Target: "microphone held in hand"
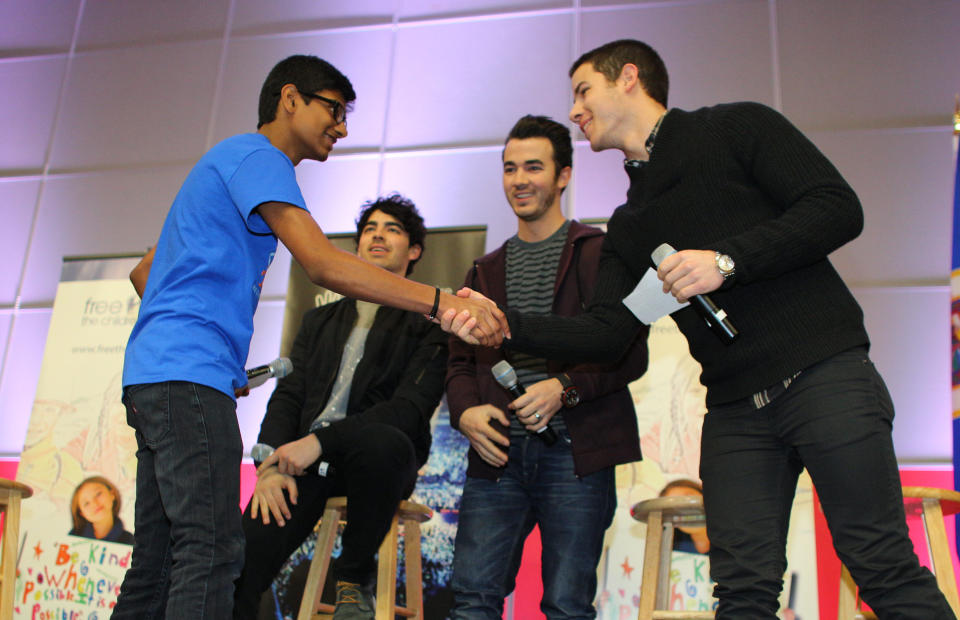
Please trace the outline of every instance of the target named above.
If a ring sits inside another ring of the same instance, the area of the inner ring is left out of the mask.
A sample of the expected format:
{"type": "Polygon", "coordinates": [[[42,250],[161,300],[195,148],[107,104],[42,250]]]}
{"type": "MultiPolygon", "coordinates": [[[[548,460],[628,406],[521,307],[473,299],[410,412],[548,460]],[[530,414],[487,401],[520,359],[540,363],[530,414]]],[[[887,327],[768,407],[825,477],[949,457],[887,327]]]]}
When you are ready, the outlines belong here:
{"type": "MultiPolygon", "coordinates": [[[[731,344],[737,337],[739,332],[733,325],[724,310],[718,307],[708,295],[704,294],[690,297],[690,303],[707,324],[720,338],[727,345],[731,344]]],[[[676,253],[676,249],[664,242],[651,253],[651,258],[655,266],[659,267],[660,263],[668,256],[676,253]]]]}
{"type": "Polygon", "coordinates": [[[265,365],[252,368],[246,371],[248,387],[252,389],[261,385],[271,378],[281,378],[287,376],[293,369],[292,363],[288,357],[281,357],[265,365]]]}
{"type": "MultiPolygon", "coordinates": [[[[518,398],[525,394],[525,388],[519,383],[516,371],[507,360],[502,360],[492,367],[491,371],[496,381],[512,395],[514,399],[518,398]]],[[[554,444],[558,438],[555,430],[546,425],[535,433],[549,446],[554,444]]]]}

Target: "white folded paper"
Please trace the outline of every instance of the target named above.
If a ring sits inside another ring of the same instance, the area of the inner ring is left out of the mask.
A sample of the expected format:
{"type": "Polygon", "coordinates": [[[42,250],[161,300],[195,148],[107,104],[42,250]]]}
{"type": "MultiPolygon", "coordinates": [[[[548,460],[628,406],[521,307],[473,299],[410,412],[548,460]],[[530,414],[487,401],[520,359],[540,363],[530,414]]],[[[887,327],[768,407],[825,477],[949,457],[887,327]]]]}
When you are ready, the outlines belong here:
{"type": "Polygon", "coordinates": [[[672,294],[664,293],[662,289],[663,283],[657,278],[656,271],[650,267],[636,287],[623,301],[629,310],[642,322],[649,325],[662,317],[672,313],[688,305],[689,302],[679,303],[672,294]]]}

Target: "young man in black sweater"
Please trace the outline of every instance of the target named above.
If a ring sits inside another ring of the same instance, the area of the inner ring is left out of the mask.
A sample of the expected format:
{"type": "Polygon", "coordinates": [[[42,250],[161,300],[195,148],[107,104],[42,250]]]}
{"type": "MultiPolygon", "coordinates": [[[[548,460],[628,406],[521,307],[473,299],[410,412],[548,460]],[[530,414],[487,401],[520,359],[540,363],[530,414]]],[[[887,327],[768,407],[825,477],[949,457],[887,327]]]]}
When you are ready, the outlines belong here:
{"type": "MultiPolygon", "coordinates": [[[[506,346],[550,358],[592,360],[617,359],[629,341],[622,335],[644,328],[621,301],[651,266],[651,252],[663,242],[681,250],[661,261],[657,273],[665,290],[682,302],[707,292],[741,331],[733,344],[725,344],[690,306],[672,313],[703,369],[700,381],[708,388],[700,467],[711,547],[711,575],[717,583],[718,618],[775,618],[785,565],[786,532],[798,474],[806,466],[817,489],[838,553],[860,587],[861,597],[883,618],[954,618],[930,572],[920,566],[907,534],[898,469],[891,438],[894,405],[867,354],[869,343],[860,308],[826,256],[861,232],[863,215],[857,196],[823,154],[778,112],[756,103],[725,104],[693,111],[667,110],[668,77],[663,62],[652,48],[636,40],[611,42],[583,55],[570,69],[574,99],[571,115],[595,150],[622,150],[630,183],[627,200],[611,217],[594,298],[586,313],[572,318],[528,316],[507,310],[512,338],[506,346]]],[[[443,326],[456,331],[461,323],[449,312],[443,326]]]]}

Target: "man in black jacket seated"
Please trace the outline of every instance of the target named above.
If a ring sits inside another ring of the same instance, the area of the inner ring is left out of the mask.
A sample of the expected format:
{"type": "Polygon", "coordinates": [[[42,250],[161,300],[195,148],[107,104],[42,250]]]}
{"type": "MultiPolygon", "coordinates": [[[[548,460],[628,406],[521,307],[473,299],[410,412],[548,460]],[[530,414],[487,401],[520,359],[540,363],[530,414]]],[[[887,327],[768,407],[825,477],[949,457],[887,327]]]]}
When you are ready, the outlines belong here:
{"type": "MultiPolygon", "coordinates": [[[[711,576],[717,583],[717,619],[775,618],[786,560],[784,546],[798,474],[806,467],[816,487],[837,551],[860,588],[860,594],[881,618],[954,618],[930,571],[920,566],[907,533],[897,463],[892,444],[893,404],[867,353],[869,343],[860,307],[829,261],[828,254],[860,234],[864,213],[854,192],[824,155],[780,113],[755,102],[726,104],[689,111],[667,108],[668,76],[660,55],[641,41],[621,39],[581,55],[570,70],[573,104],[569,118],[579,126],[594,151],[620,149],[630,181],[626,202],[610,218],[593,299],[585,312],[575,317],[529,316],[506,310],[512,338],[505,346],[547,358],[586,361],[617,360],[632,339],[623,336],[644,328],[622,302],[652,265],[651,252],[664,242],[680,251],[660,261],[657,276],[679,302],[708,293],[739,330],[739,337],[727,346],[690,305],[672,314],[702,367],[701,381],[707,389],[700,468],[710,543],[711,576]]],[[[447,312],[443,327],[457,331],[462,319],[447,312]]]]}
{"type": "MultiPolygon", "coordinates": [[[[374,556],[389,527],[399,501],[412,493],[418,468],[426,461],[431,441],[429,421],[441,397],[447,361],[447,339],[441,330],[418,314],[345,298],[307,312],[290,354],[294,370],[278,382],[261,426],[257,453],[271,453],[260,466],[255,491],[242,519],[246,542],[245,565],[237,584],[234,618],[255,618],[260,598],[288,557],[303,541],[318,521],[328,497],[346,494],[351,516],[343,533],[343,549],[333,568],[338,579],[336,619],[373,618],[372,579],[375,571],[374,556]]],[[[408,275],[424,250],[425,227],[413,203],[395,194],[365,205],[357,222],[357,255],[399,275],[408,275]]]]}

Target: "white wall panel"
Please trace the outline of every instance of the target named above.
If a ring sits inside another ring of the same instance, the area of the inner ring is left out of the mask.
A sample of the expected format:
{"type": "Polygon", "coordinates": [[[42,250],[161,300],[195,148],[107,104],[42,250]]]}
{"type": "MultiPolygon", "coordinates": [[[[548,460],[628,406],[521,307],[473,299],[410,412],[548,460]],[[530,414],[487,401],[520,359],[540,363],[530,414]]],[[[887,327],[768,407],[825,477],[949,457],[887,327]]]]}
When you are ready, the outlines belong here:
{"type": "Polygon", "coordinates": [[[37,310],[20,310],[13,318],[13,331],[8,346],[8,352],[0,384],[0,426],[3,430],[0,434],[0,453],[14,453],[19,454],[22,449],[40,372],[46,337],[52,312],[51,308],[37,310]]]}
{"type": "Polygon", "coordinates": [[[5,120],[0,147],[0,169],[15,170],[40,170],[44,167],[46,153],[50,140],[57,100],[59,94],[66,62],[65,57],[0,62],[0,92],[4,93],[2,108],[5,120]]]}
{"type": "Polygon", "coordinates": [[[516,221],[503,192],[500,147],[485,149],[475,149],[464,151],[438,151],[400,156],[388,156],[384,165],[384,187],[397,190],[414,200],[428,227],[488,225],[486,246],[488,251],[498,246],[507,238],[516,232],[516,221]]]}
{"type": "MultiPolygon", "coordinates": [[[[596,153],[591,150],[588,143],[584,142],[575,145],[575,152],[573,176],[573,185],[566,193],[573,192],[574,214],[577,219],[610,217],[614,209],[625,202],[628,185],[628,178],[622,164],[623,156],[621,152],[612,150],[596,153]]],[[[583,137],[577,128],[577,137],[583,137]]]]}
{"type": "Polygon", "coordinates": [[[41,199],[34,239],[27,261],[27,268],[22,295],[24,303],[51,302],[55,296],[63,256],[145,251],[147,245],[154,245],[159,235],[164,218],[187,172],[185,167],[172,166],[136,171],[120,171],[53,178],[47,181],[41,199]]]}
{"type": "Polygon", "coordinates": [[[0,210],[3,214],[3,225],[0,229],[0,264],[5,266],[0,272],[0,305],[12,305],[15,299],[30,233],[30,228],[37,200],[39,181],[0,182],[0,210]]]}
{"type": "Polygon", "coordinates": [[[914,287],[910,288],[860,288],[852,290],[864,310],[866,326],[872,342],[871,356],[884,378],[895,404],[894,441],[899,461],[950,460],[952,449],[952,426],[950,386],[950,295],[947,287],[914,287]]]}
{"type": "Polygon", "coordinates": [[[768,6],[766,2],[754,0],[737,0],[724,2],[661,4],[583,13],[582,19],[581,49],[586,51],[604,43],[621,38],[640,39],[654,47],[665,61],[670,78],[669,106],[690,109],[721,102],[749,100],[769,104],[774,103],[773,70],[768,6]]]}
{"type": "Polygon", "coordinates": [[[562,120],[566,118],[570,84],[561,67],[566,64],[571,55],[572,18],[566,14],[540,17],[506,18],[467,22],[442,23],[400,29],[399,33],[395,71],[391,95],[386,144],[390,148],[487,142],[500,143],[518,118],[528,113],[543,114],[562,120]]]}
{"type": "Polygon", "coordinates": [[[216,42],[199,42],[161,45],[79,54],[74,61],[50,162],[54,169],[87,169],[99,167],[197,159],[204,151],[204,144],[219,63],[220,45],[216,42]]]}
{"type": "Polygon", "coordinates": [[[800,125],[809,128],[938,125],[948,123],[954,96],[960,82],[960,66],[958,62],[957,35],[960,24],[960,3],[953,0],[920,0],[909,2],[894,0],[850,0],[843,2],[827,0],[781,0],[777,5],[777,21],[779,34],[783,100],[783,110],[800,125]]]}
{"type": "Polygon", "coordinates": [[[23,55],[64,52],[69,49],[73,36],[80,0],[44,0],[40,3],[36,0],[3,0],[0,4],[0,57],[18,53],[23,55]]]}
{"type": "Polygon", "coordinates": [[[331,63],[349,78],[358,96],[353,109],[348,116],[348,136],[337,144],[336,149],[376,148],[380,145],[382,136],[392,34],[388,29],[263,38],[238,39],[229,46],[224,74],[222,95],[219,99],[214,134],[214,143],[237,133],[256,130],[259,94],[264,80],[272,67],[282,59],[295,54],[317,55],[331,63]]]}
{"type": "MultiPolygon", "coordinates": [[[[125,45],[143,45],[151,43],[199,39],[221,39],[224,33],[230,0],[205,0],[201,2],[186,0],[168,0],[160,2],[153,0],[86,0],[78,38],[77,50],[125,45]]],[[[187,70],[191,65],[183,65],[182,69],[187,70]]]]}
{"type": "Polygon", "coordinates": [[[954,162],[949,132],[889,131],[878,132],[859,131],[811,134],[812,138],[835,164],[857,193],[864,208],[864,231],[857,239],[836,251],[832,259],[845,279],[851,282],[877,282],[942,281],[945,285],[950,268],[950,261],[954,162]]]}

